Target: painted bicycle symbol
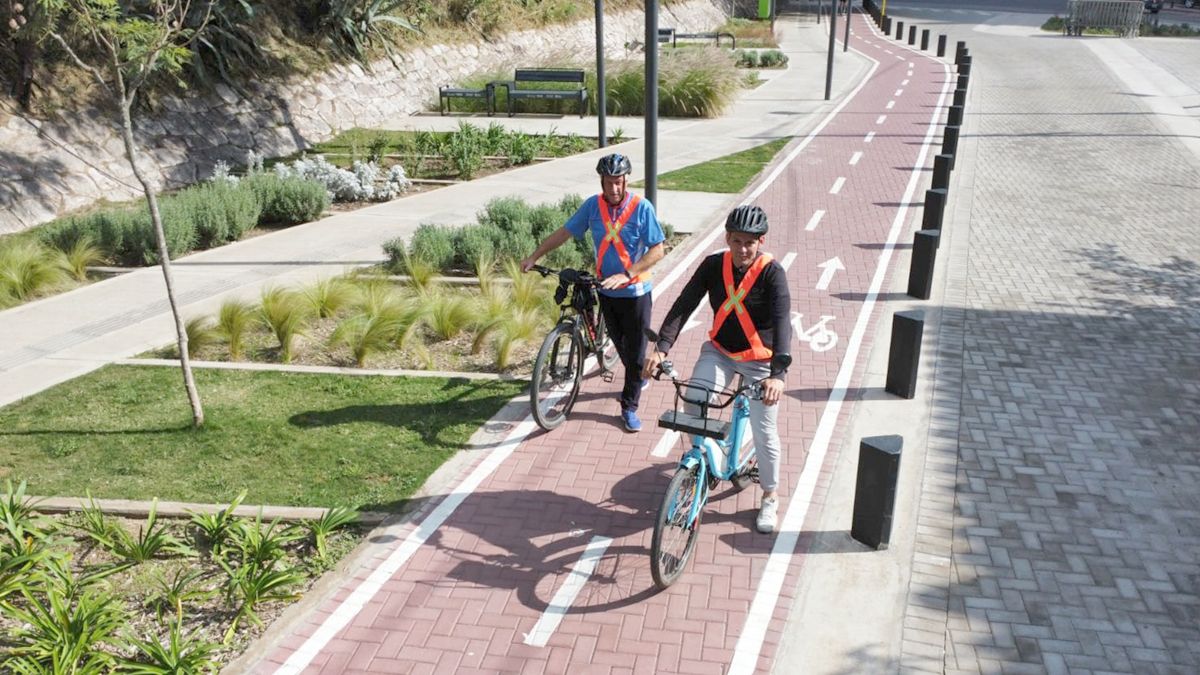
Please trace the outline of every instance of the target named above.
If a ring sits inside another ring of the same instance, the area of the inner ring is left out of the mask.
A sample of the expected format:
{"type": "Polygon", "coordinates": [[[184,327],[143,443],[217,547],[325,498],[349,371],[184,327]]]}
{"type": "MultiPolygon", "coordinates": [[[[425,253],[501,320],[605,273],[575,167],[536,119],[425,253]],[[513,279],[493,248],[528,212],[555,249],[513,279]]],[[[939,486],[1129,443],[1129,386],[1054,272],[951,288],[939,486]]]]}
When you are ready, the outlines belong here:
{"type": "Polygon", "coordinates": [[[826,325],[836,317],[829,315],[822,315],[819,320],[812,324],[808,328],[804,328],[801,321],[803,314],[793,312],[792,324],[799,340],[803,342],[808,342],[811,349],[816,352],[824,352],[834,347],[838,339],[838,334],[826,325]]]}

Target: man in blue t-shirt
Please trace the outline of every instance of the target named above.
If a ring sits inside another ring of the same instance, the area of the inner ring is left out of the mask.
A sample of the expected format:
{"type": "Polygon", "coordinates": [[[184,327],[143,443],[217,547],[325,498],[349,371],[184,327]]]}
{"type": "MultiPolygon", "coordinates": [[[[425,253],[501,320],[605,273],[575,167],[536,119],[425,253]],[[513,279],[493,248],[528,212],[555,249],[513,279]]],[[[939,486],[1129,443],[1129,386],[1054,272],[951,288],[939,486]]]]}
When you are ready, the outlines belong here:
{"type": "Polygon", "coordinates": [[[636,413],[643,383],[641,372],[646,350],[645,331],[650,325],[652,304],[649,271],[664,255],[664,234],[651,203],[626,191],[627,176],[631,171],[630,159],[620,154],[610,154],[600,159],[596,167],[601,179],[602,193],[587,199],[563,227],[549,235],[521,265],[523,271],[527,271],[543,256],[573,238],[581,238],[590,230],[597,253],[596,277],[602,280],[600,304],[607,330],[626,370],[620,399],[622,423],[627,432],[638,432],[642,425],[636,413]]]}

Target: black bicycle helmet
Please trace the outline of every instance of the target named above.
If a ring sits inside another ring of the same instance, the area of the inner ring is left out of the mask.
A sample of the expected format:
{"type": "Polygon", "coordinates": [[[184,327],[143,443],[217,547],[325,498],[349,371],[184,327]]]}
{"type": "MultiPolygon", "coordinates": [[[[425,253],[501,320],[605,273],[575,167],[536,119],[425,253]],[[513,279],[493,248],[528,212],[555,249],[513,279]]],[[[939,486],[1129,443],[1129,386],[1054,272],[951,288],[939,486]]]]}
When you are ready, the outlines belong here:
{"type": "Polygon", "coordinates": [[[757,206],[744,205],[736,208],[729,213],[725,225],[726,232],[740,232],[762,237],[768,232],[768,220],[765,211],[757,206]]]}
{"type": "Polygon", "coordinates": [[[596,167],[597,173],[602,176],[619,177],[631,173],[632,169],[631,163],[628,157],[617,153],[613,153],[605,156],[600,159],[596,167]]]}

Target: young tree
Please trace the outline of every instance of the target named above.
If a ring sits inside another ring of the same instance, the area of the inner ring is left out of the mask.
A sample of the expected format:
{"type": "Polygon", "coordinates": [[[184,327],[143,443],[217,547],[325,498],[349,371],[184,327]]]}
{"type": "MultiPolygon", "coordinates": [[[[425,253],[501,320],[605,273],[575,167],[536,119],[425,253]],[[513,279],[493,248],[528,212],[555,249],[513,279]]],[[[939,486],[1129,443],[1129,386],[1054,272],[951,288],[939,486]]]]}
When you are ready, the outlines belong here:
{"type": "MultiPolygon", "coordinates": [[[[185,19],[191,9],[189,0],[30,0],[34,7],[22,6],[23,12],[37,12],[39,21],[24,21],[18,16],[8,25],[22,39],[49,40],[57,44],[76,65],[91,75],[117,114],[126,158],[134,175],[144,190],[154,230],[159,259],[176,328],[184,384],[192,410],[194,427],[202,426],[204,419],[203,408],[196,388],[188,354],[186,329],[176,300],[170,259],[155,191],[142,166],[144,161],[136,143],[132,121],[132,110],[139,91],[152,76],[171,77],[182,87],[180,73],[191,55],[189,45],[200,28],[187,29],[185,19]]],[[[207,8],[200,27],[207,21],[207,8]]]]}

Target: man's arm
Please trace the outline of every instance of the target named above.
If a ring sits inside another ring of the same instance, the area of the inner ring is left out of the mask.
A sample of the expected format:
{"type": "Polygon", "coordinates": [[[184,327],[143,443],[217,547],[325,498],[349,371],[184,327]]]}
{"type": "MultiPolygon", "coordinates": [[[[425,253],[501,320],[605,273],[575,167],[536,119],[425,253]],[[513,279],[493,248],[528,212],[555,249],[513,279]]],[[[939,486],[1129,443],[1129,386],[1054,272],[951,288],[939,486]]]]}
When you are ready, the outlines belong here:
{"type": "Polygon", "coordinates": [[[549,235],[535,250],[532,254],[521,262],[521,271],[528,272],[532,267],[541,257],[554,250],[571,239],[573,235],[564,227],[560,227],[549,235]]]}
{"type": "Polygon", "coordinates": [[[652,376],[656,367],[661,363],[677,338],[684,322],[690,317],[707,293],[703,275],[704,264],[703,261],[671,307],[660,328],[658,341],[646,355],[642,374],[644,379],[652,376]]]}
{"type": "Polygon", "coordinates": [[[776,270],[772,277],[772,284],[768,293],[774,330],[773,341],[773,354],[770,377],[763,384],[763,403],[768,406],[777,404],[782,397],[787,369],[786,363],[790,363],[790,352],[792,332],[790,320],[790,295],[784,270],[776,264],[776,270]]]}
{"type": "Polygon", "coordinates": [[[659,243],[646,251],[645,255],[629,267],[628,274],[620,273],[609,276],[602,281],[602,287],[606,289],[613,289],[618,288],[629,282],[638,275],[648,271],[660,260],[665,256],[663,243],[659,243]]]}

